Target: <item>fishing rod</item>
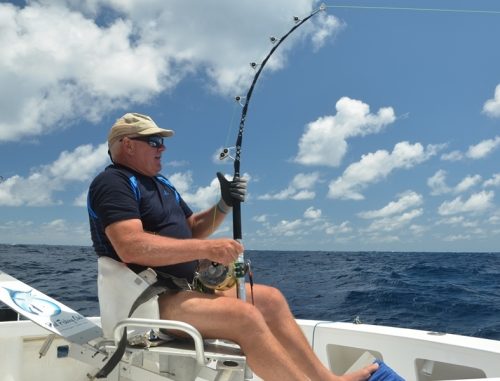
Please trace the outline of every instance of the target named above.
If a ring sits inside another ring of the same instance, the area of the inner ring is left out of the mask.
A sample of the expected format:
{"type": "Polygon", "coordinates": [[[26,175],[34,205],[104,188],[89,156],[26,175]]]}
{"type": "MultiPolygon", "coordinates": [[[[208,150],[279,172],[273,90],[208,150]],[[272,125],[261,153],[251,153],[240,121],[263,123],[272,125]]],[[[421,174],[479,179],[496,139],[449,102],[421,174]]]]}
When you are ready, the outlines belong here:
{"type": "MultiPolygon", "coordinates": [[[[306,17],[302,19],[296,16],[293,19],[294,25],[289,31],[280,38],[270,37],[270,40],[273,46],[260,64],[253,62],[249,64],[256,71],[248,91],[244,97],[238,96],[234,98],[242,107],[242,111],[239,124],[239,128],[236,142],[234,147],[224,148],[219,155],[220,161],[229,158],[234,159],[234,166],[233,181],[240,178],[241,149],[242,145],[244,129],[250,102],[256,84],[266,64],[277,49],[285,40],[292,33],[319,12],[326,10],[326,5],[322,4],[306,17]],[[235,149],[234,158],[230,151],[235,149]]],[[[248,272],[251,290],[253,290],[253,280],[249,262],[247,263],[242,252],[234,263],[228,266],[206,261],[200,264],[196,276],[198,281],[205,287],[217,290],[226,290],[232,288],[235,284],[237,287],[237,295],[239,299],[246,300],[246,294],[245,277],[248,272]]],[[[241,243],[242,237],[241,210],[241,200],[233,199],[233,238],[241,243]]],[[[218,173],[218,177],[221,182],[229,182],[222,174],[218,173]]],[[[253,292],[252,293],[252,303],[253,301],[253,292]]]]}
{"type": "MultiPolygon", "coordinates": [[[[239,96],[234,99],[243,106],[239,125],[239,129],[235,145],[234,168],[233,180],[240,178],[241,151],[244,129],[250,103],[255,86],[266,64],[277,49],[285,40],[290,35],[297,29],[319,12],[326,10],[326,5],[321,3],[320,7],[315,10],[306,17],[302,19],[296,16],[293,18],[294,26],[285,34],[280,38],[270,37],[270,40],[273,45],[269,52],[260,64],[253,62],[249,65],[257,71],[246,94],[243,98],[239,96]]],[[[241,253],[234,264],[234,275],[236,279],[237,291],[238,298],[246,301],[245,276],[248,268],[244,258],[244,253],[241,253]]],[[[238,241],[242,241],[241,207],[241,203],[238,199],[233,201],[233,238],[238,241]]],[[[219,157],[221,160],[231,156],[229,154],[229,148],[224,148],[219,157]]],[[[252,286],[252,278],[250,282],[252,286]]]]}

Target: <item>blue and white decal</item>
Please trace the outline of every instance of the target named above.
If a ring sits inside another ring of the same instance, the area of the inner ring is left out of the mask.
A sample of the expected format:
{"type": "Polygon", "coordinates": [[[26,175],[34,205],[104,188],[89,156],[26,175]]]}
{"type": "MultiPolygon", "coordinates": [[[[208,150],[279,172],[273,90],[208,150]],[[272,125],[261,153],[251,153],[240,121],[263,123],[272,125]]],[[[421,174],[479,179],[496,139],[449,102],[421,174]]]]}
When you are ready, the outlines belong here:
{"type": "Polygon", "coordinates": [[[100,327],[74,310],[32,287],[1,271],[0,272],[0,301],[8,306],[18,313],[40,326],[58,335],[63,337],[69,341],[81,345],[87,343],[91,340],[102,336],[102,331],[100,327]]]}
{"type": "Polygon", "coordinates": [[[26,312],[39,316],[50,317],[58,315],[61,313],[61,308],[56,304],[51,301],[44,298],[39,295],[33,295],[33,289],[26,291],[13,290],[3,287],[8,293],[13,302],[19,307],[26,312]]]}

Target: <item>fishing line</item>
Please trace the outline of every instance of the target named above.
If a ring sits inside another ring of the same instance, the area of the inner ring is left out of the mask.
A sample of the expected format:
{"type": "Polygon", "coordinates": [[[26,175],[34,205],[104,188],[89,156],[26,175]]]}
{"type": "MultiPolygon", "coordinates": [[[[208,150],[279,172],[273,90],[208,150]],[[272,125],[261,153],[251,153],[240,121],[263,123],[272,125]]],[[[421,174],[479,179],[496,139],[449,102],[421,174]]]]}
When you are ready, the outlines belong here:
{"type": "MultiPolygon", "coordinates": [[[[233,111],[232,111],[230,120],[227,131],[224,147],[228,147],[229,143],[229,138],[231,134],[234,129],[234,123],[235,117],[239,108],[237,104],[234,104],[233,107],[233,111]]],[[[236,103],[240,104],[239,101],[238,97],[236,97],[235,102],[236,103]]]]}
{"type": "Polygon", "coordinates": [[[431,8],[404,7],[373,6],[344,5],[325,5],[326,8],[354,9],[367,10],[380,10],[401,11],[424,12],[432,12],[461,13],[465,13],[474,14],[472,13],[481,14],[500,14],[500,11],[484,10],[462,9],[431,8]]]}

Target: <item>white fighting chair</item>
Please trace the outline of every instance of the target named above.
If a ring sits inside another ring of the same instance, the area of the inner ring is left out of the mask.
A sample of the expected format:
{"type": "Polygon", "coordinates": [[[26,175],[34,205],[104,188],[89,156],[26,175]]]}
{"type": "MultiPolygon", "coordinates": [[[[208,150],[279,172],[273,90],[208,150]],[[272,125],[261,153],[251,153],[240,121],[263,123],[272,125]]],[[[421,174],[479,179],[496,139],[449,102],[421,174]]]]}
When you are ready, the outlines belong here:
{"type": "Polygon", "coordinates": [[[116,370],[108,376],[107,380],[132,381],[146,380],[201,381],[242,381],[251,378],[250,372],[246,371],[246,359],[237,345],[221,342],[210,343],[204,342],[200,333],[192,326],[183,322],[159,320],[158,296],[154,296],[137,308],[129,319],[128,313],[139,295],[150,285],[156,281],[156,274],[152,269],[148,269],[137,275],[124,264],[107,257],[100,257],[98,261],[98,293],[103,333],[109,344],[104,344],[103,349],[110,354],[115,351],[122,336],[123,328],[127,328],[129,343],[137,342],[138,338],[146,339],[151,331],[162,328],[183,331],[194,340],[172,340],[157,346],[155,341],[150,346],[148,340],[138,340],[149,344],[137,347],[128,345],[124,355],[116,370]]]}

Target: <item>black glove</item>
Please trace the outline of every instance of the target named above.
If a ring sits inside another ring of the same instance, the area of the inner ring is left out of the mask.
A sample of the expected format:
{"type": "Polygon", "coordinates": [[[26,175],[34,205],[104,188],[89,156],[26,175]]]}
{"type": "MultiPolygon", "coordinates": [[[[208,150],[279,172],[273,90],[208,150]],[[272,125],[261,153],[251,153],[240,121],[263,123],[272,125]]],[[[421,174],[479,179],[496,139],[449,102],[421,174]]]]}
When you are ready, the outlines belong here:
{"type": "Polygon", "coordinates": [[[222,173],[218,172],[217,175],[220,184],[222,201],[229,207],[233,207],[234,201],[244,202],[246,196],[247,188],[247,180],[243,178],[236,178],[231,181],[227,180],[222,173]]]}

